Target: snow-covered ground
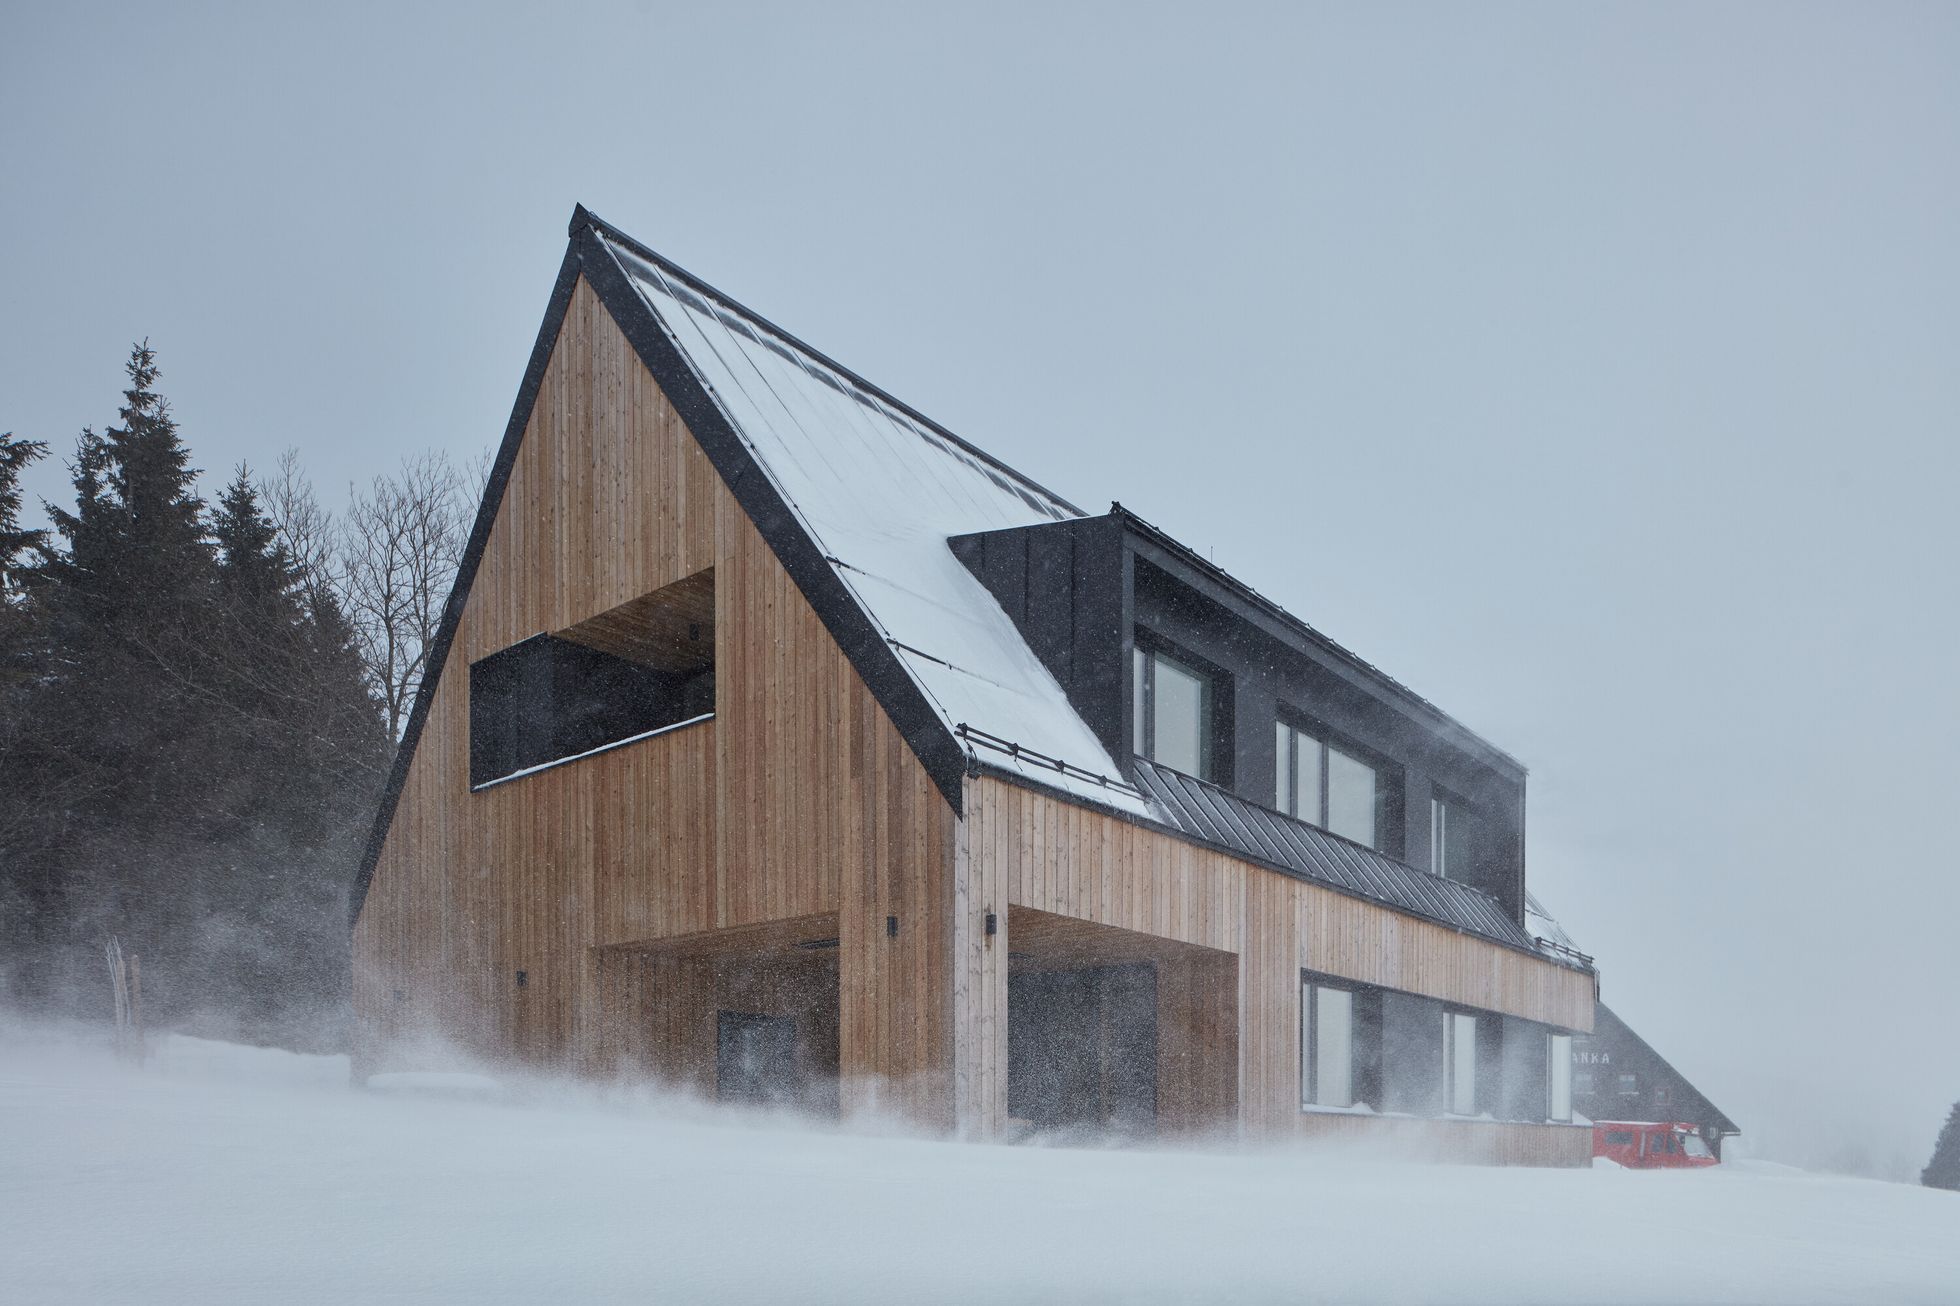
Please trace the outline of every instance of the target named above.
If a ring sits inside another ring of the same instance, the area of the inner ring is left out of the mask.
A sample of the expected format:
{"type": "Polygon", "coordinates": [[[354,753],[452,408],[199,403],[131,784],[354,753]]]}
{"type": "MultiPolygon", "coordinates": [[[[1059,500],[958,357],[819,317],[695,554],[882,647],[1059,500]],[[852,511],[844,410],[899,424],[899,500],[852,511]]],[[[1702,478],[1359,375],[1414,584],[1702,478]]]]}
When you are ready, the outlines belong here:
{"type": "Polygon", "coordinates": [[[1708,1172],[1536,1171],[1429,1166],[1317,1151],[1219,1153],[980,1146],[735,1120],[686,1104],[606,1101],[565,1089],[503,1091],[475,1078],[405,1078],[381,1093],[347,1090],[345,1062],[169,1038],[142,1072],[119,1067],[92,1040],[0,1025],[0,1298],[25,1303],[84,1301],[989,1301],[1960,1302],[1960,1195],[1748,1164],[1708,1172]]]}

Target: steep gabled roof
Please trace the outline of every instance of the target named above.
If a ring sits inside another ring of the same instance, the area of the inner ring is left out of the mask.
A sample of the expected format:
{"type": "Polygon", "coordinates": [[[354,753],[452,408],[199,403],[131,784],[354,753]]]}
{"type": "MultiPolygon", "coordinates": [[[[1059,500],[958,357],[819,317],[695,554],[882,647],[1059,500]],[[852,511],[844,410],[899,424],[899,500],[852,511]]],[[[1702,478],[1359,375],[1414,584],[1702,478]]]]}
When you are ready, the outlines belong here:
{"type": "Polygon", "coordinates": [[[979,450],[579,207],[573,216],[565,255],[380,803],[351,896],[350,920],[359,915],[576,283],[584,276],[741,505],[957,812],[969,759],[968,726],[995,751],[988,764],[1140,817],[1150,811],[992,598],[945,546],[950,536],[1080,516],[1081,510],[979,450]]]}
{"type": "MultiPolygon", "coordinates": [[[[989,753],[989,763],[1142,816],[1149,805],[1119,778],[1121,771],[1002,609],[946,545],[950,536],[1080,517],[1078,508],[981,451],[617,230],[589,217],[596,257],[587,257],[588,276],[636,346],[643,358],[786,565],[806,541],[830,573],[811,584],[790,568],[828,624],[860,666],[880,698],[923,700],[925,712],[894,718],[929,766],[948,747],[965,764],[965,728],[1019,748],[989,753]],[[622,302],[610,269],[621,272],[632,301],[622,302]],[[1029,754],[1066,764],[1039,764],[1029,754]]],[[[957,810],[960,801],[954,781],[941,783],[957,810]]]]}
{"type": "Polygon", "coordinates": [[[1209,791],[1193,796],[1174,774],[1146,767],[1150,792],[1132,786],[999,604],[949,547],[950,538],[1085,517],[1080,509],[986,454],[580,207],[574,213],[567,252],[416,698],[370,838],[350,907],[357,920],[575,285],[584,276],[720,475],[956,812],[961,811],[966,771],[982,767],[1060,790],[1102,807],[1512,946],[1531,946],[1492,898],[1371,853],[1364,858],[1318,832],[1288,831],[1284,847],[1253,835],[1254,805],[1209,791]],[[1229,799],[1243,819],[1214,821],[1214,808],[1229,799]]]}

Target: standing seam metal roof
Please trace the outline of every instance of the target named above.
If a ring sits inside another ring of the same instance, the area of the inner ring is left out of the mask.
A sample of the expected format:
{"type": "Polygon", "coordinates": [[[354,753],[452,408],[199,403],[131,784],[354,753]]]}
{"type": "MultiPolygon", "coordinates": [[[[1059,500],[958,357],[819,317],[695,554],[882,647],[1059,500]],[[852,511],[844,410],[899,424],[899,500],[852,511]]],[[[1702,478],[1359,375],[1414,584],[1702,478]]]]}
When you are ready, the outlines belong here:
{"type": "Polygon", "coordinates": [[[1221,788],[1138,757],[1134,769],[1139,788],[1165,812],[1172,828],[1208,843],[1219,844],[1305,878],[1526,952],[1539,953],[1531,938],[1491,896],[1471,886],[1421,871],[1407,864],[1246,800],[1221,788]]]}

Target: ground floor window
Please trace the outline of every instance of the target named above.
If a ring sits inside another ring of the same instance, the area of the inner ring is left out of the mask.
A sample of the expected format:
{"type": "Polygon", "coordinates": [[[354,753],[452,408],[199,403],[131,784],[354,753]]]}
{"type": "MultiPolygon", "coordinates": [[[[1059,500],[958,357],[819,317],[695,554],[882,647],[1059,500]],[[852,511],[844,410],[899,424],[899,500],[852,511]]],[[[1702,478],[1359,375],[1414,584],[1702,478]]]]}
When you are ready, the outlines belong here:
{"type": "Polygon", "coordinates": [[[1302,1105],[1345,1108],[1355,1103],[1354,1076],[1355,995],[1352,990],[1303,980],[1302,989],[1302,1105]]]}
{"type": "Polygon", "coordinates": [[[1446,1015],[1444,1061],[1446,1110],[1451,1114],[1469,1116],[1477,1113],[1477,1016],[1451,1011],[1446,1015]]]}
{"type": "Polygon", "coordinates": [[[1556,1121],[1570,1121],[1572,1117],[1573,1078],[1570,1034],[1550,1033],[1548,1037],[1549,1118],[1556,1121]]]}
{"type": "Polygon", "coordinates": [[[1546,1024],[1495,1012],[1468,1010],[1434,998],[1305,971],[1300,975],[1300,1103],[1303,1110],[1365,1108],[1393,1115],[1477,1117],[1539,1124],[1572,1119],[1575,1081],[1571,1035],[1546,1024]]]}

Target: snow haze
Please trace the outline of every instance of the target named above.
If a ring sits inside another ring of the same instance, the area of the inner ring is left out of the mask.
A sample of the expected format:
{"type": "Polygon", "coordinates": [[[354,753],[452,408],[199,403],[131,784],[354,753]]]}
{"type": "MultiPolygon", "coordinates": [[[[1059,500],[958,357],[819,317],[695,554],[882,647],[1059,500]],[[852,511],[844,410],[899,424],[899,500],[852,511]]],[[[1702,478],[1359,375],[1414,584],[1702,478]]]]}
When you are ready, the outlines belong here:
{"type": "Polygon", "coordinates": [[[1702,1172],[1558,1171],[1426,1166],[1392,1158],[1306,1149],[1257,1154],[984,1146],[810,1130],[651,1100],[613,1101],[535,1083],[486,1099],[477,1080],[412,1080],[385,1093],[348,1091],[345,1062],[172,1037],[141,1074],[120,1067],[84,1038],[0,1027],[0,1270],[12,1301],[175,1301],[922,1301],[1759,1302],[1947,1302],[1960,1279],[1959,1194],[1745,1163],[1702,1172]]]}
{"type": "MultiPolygon", "coordinates": [[[[1745,1154],[1901,1179],[1915,1176],[1960,1085],[1953,962],[1960,893],[1951,819],[1960,785],[1955,418],[1960,402],[1960,8],[1931,5],[732,6],[616,3],[542,6],[5,5],[0,28],[0,426],[69,454],[78,429],[112,420],[129,342],[148,336],[208,488],[295,445],[328,495],[428,446],[471,459],[501,433],[579,200],[980,446],[1092,511],[1118,498],[1530,764],[1529,884],[1601,966],[1604,999],[1743,1127],[1745,1154]]],[[[1240,1251],[1263,1277],[1283,1250],[1383,1236],[1347,1210],[1412,1205],[1434,1229],[1483,1229],[1513,1204],[1583,1236],[1593,1203],[1658,1222],[1685,1265],[1713,1259],[1682,1214],[1751,1194],[1791,1222],[1792,1265],[1825,1262],[1827,1194],[1860,1194],[1853,1258],[1896,1245],[1880,1218],[1922,1219],[1921,1195],[1750,1175],[1344,1177],[1334,1199],[1274,1159],[1000,1153],[878,1142],[835,1195],[815,1183],[837,1140],[542,1110],[502,1149],[500,1110],[81,1080],[51,1095],[10,1066],[7,1164],[11,1259],[69,1295],[169,1282],[209,1248],[185,1230],[201,1211],[237,1220],[235,1296],[286,1261],[357,1296],[337,1233],[416,1273],[432,1243],[513,1296],[590,1239],[641,1236],[693,1258],[709,1211],[757,1202],[803,1251],[843,1212],[872,1211],[925,1240],[860,1243],[853,1267],[896,1297],[923,1279],[981,1294],[1019,1272],[1000,1239],[1029,1239],[1026,1265],[1099,1267],[1154,1291],[1240,1251]],[[1218,1214],[1134,1183],[1136,1175],[1220,1193],[1218,1214]],[[710,1135],[745,1159],[705,1175],[710,1135]],[[63,1281],[47,1247],[88,1248],[63,1281]]],[[[718,1272],[836,1281],[844,1265],[754,1257],[718,1272]]],[[[1517,1275],[1592,1264],[1583,1245],[1511,1255],[1517,1275]]],[[[1447,1235],[1489,1284],[1501,1245],[1447,1235]]],[[[58,500],[68,486],[53,456],[28,487],[58,500]]]]}

